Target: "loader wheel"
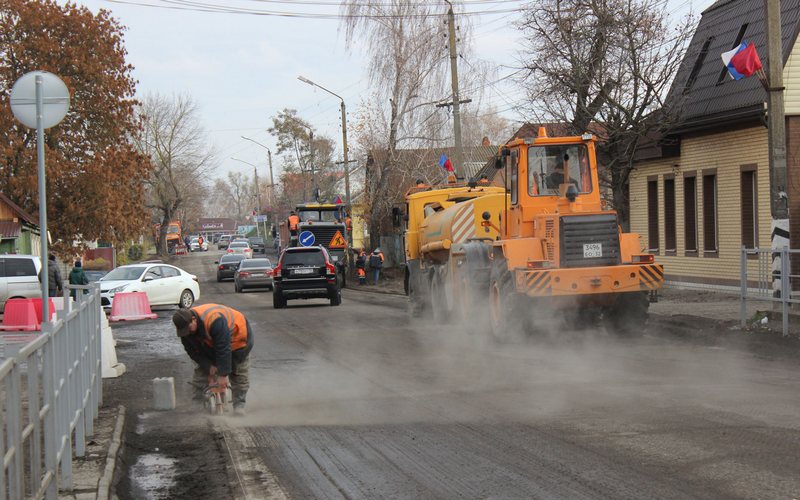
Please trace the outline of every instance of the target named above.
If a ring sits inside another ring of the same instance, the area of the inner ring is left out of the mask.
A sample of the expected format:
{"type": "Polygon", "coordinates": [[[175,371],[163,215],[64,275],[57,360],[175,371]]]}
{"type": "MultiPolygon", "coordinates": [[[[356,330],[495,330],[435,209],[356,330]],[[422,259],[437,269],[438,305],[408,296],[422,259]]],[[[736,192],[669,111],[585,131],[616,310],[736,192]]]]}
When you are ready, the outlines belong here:
{"type": "Polygon", "coordinates": [[[490,279],[489,292],[489,311],[491,331],[494,338],[499,341],[506,341],[525,336],[528,324],[525,307],[525,297],[515,291],[511,272],[508,269],[505,259],[496,259],[493,265],[490,279]]]}
{"type": "Polygon", "coordinates": [[[649,300],[647,292],[634,292],[620,295],[614,305],[604,311],[603,320],[608,333],[628,337],[637,337],[643,335],[646,325],[648,317],[649,300]]]}
{"type": "Polygon", "coordinates": [[[424,316],[426,312],[426,305],[424,299],[417,286],[412,283],[409,283],[408,292],[408,311],[410,316],[414,318],[420,318],[424,316]]]}
{"type": "Polygon", "coordinates": [[[450,317],[445,294],[446,292],[442,277],[436,273],[431,277],[431,306],[434,322],[437,324],[446,324],[450,317]]]}

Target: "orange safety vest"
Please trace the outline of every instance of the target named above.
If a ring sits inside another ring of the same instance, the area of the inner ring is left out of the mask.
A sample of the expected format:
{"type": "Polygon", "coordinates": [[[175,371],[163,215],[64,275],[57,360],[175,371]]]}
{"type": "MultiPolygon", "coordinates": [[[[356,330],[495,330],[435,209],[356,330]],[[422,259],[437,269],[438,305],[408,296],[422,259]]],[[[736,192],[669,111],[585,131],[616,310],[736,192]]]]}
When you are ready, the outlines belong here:
{"type": "Polygon", "coordinates": [[[290,228],[292,231],[297,230],[297,226],[300,221],[300,220],[299,216],[295,215],[291,215],[288,219],[289,224],[290,228]]]}
{"type": "Polygon", "coordinates": [[[203,324],[207,334],[203,342],[208,346],[214,348],[213,341],[209,333],[213,322],[222,317],[225,319],[227,328],[231,331],[231,350],[234,351],[247,347],[247,324],[244,315],[238,311],[229,307],[217,304],[205,304],[191,308],[198,316],[203,324]]]}

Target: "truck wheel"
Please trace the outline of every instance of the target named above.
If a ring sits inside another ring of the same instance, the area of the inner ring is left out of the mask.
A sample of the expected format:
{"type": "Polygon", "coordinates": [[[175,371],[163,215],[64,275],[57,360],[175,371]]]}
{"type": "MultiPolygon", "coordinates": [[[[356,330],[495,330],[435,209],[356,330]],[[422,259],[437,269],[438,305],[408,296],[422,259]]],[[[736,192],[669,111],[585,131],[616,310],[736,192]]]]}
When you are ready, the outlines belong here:
{"type": "Polygon", "coordinates": [[[603,321],[608,333],[621,336],[630,337],[637,337],[643,335],[648,318],[649,300],[647,292],[633,292],[621,294],[613,305],[605,310],[603,314],[603,321]]]}
{"type": "Polygon", "coordinates": [[[434,273],[431,279],[431,308],[434,322],[437,324],[444,324],[448,322],[450,315],[450,311],[448,310],[446,296],[445,297],[446,290],[442,279],[439,273],[434,273]]]}
{"type": "Polygon", "coordinates": [[[287,304],[286,300],[281,292],[276,289],[273,293],[273,305],[274,309],[278,309],[285,308],[287,304]]]}
{"type": "Polygon", "coordinates": [[[491,272],[489,290],[489,315],[491,331],[494,338],[499,341],[506,341],[525,334],[529,323],[526,318],[527,311],[524,306],[525,297],[515,291],[512,274],[508,269],[506,259],[495,259],[491,272]]]}

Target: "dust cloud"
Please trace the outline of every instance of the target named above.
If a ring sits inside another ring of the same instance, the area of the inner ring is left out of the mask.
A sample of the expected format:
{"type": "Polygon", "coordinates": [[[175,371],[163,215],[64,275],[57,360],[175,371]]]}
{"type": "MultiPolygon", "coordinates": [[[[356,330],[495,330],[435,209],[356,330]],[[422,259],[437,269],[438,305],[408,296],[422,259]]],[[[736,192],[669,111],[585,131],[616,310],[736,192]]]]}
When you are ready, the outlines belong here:
{"type": "MultiPolygon", "coordinates": [[[[634,421],[643,408],[669,411],[697,405],[758,415],[759,404],[774,397],[759,380],[764,369],[745,353],[674,343],[668,339],[645,335],[635,339],[607,333],[603,327],[570,330],[561,316],[546,308],[536,311],[529,309],[525,312],[536,318],[535,330],[516,331],[499,341],[474,325],[485,324],[486,317],[467,318],[465,323],[453,318],[445,325],[436,325],[430,320],[410,320],[403,311],[393,310],[385,319],[339,325],[338,330],[309,335],[305,345],[285,348],[252,365],[247,418],[230,420],[232,425],[304,426],[309,425],[382,425],[412,423],[560,420],[590,416],[621,422],[634,421]]],[[[474,308],[487,316],[488,308],[474,308]]]]}

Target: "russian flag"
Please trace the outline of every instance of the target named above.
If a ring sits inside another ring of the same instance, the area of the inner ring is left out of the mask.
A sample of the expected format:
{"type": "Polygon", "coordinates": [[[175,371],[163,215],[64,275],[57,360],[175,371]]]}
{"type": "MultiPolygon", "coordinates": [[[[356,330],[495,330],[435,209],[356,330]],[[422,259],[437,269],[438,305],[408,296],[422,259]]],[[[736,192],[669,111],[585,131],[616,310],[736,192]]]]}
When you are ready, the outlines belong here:
{"type": "Polygon", "coordinates": [[[744,40],[741,45],[730,51],[721,54],[722,60],[728,70],[730,75],[735,81],[750,76],[757,71],[762,69],[762,64],[753,43],[747,44],[744,40]]]}
{"type": "Polygon", "coordinates": [[[447,156],[443,153],[440,158],[439,163],[440,167],[444,168],[447,172],[453,172],[454,170],[450,160],[447,156]]]}

